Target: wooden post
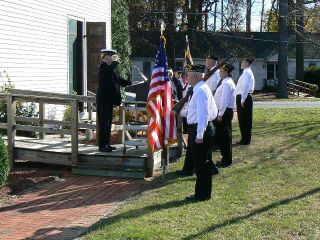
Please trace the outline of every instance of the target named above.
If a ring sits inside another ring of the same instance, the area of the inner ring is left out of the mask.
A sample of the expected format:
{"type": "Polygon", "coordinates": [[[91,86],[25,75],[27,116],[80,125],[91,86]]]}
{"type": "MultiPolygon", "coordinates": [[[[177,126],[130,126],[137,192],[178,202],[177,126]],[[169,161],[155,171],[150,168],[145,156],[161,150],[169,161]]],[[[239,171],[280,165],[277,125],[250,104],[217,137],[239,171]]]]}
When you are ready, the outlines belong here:
{"type": "Polygon", "coordinates": [[[75,165],[77,164],[78,152],[78,100],[71,100],[71,107],[72,111],[71,118],[71,143],[72,147],[71,158],[73,165],[75,165]]]}
{"type": "Polygon", "coordinates": [[[164,177],[164,175],[165,175],[167,171],[167,167],[169,164],[169,147],[164,147],[162,151],[162,157],[161,155],[162,163],[162,177],[164,177]]]}
{"type": "Polygon", "coordinates": [[[99,127],[98,114],[96,110],[96,146],[100,145],[99,144],[99,127]]]}
{"type": "MultiPolygon", "coordinates": [[[[125,142],[125,134],[126,128],[125,123],[126,125],[125,119],[126,103],[124,102],[122,102],[122,104],[119,108],[119,121],[122,125],[122,144],[126,143],[125,142]]],[[[124,146],[125,148],[125,145],[124,146]]]]}
{"type": "Polygon", "coordinates": [[[15,140],[16,131],[15,129],[15,125],[16,105],[16,100],[15,102],[12,95],[8,95],[7,100],[7,135],[8,147],[9,163],[10,169],[12,168],[15,158],[14,146],[15,140]]]}
{"type": "MultiPolygon", "coordinates": [[[[40,100],[39,103],[39,126],[42,127],[44,126],[44,122],[45,106],[43,100],[40,100]]],[[[46,138],[45,137],[45,133],[44,132],[40,132],[39,134],[39,138],[42,139],[46,138]]]]}

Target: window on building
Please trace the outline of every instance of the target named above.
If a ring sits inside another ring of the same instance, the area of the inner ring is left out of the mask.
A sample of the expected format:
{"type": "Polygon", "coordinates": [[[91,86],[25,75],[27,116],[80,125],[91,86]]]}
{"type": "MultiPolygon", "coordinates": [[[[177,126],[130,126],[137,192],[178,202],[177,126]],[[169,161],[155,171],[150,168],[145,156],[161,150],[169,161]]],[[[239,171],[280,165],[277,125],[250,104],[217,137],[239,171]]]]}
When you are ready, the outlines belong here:
{"type": "Polygon", "coordinates": [[[143,62],[143,73],[150,81],[151,75],[151,62],[143,62]]]}
{"type": "Polygon", "coordinates": [[[270,63],[268,64],[267,65],[267,79],[274,79],[279,77],[279,65],[276,63],[270,63]]]}

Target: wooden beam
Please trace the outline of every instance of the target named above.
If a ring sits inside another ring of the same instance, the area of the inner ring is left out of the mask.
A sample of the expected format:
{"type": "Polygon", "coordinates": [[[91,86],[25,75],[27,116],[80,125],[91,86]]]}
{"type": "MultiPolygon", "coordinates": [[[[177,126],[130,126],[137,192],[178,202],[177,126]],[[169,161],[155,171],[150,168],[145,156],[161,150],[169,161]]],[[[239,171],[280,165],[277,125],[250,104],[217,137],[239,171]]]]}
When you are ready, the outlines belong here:
{"type": "Polygon", "coordinates": [[[93,96],[87,96],[77,95],[67,94],[57,93],[38,91],[28,90],[16,89],[12,89],[11,88],[10,93],[15,94],[25,95],[34,96],[44,97],[57,98],[65,98],[78,100],[80,102],[89,102],[94,103],[96,102],[96,98],[93,96]]]}
{"type": "MultiPolygon", "coordinates": [[[[45,105],[43,100],[40,100],[39,105],[39,126],[42,127],[44,126],[44,119],[45,109],[45,105]]],[[[40,132],[39,134],[39,138],[42,139],[46,138],[45,137],[45,133],[44,132],[40,132]]]]}
{"type": "Polygon", "coordinates": [[[15,156],[14,149],[16,132],[15,125],[15,119],[14,117],[16,113],[16,103],[11,95],[8,95],[7,98],[7,134],[8,140],[7,138],[8,144],[8,148],[9,162],[10,170],[12,167],[15,159],[14,156],[15,156]]]}
{"type": "Polygon", "coordinates": [[[70,134],[72,133],[71,130],[67,129],[54,129],[43,127],[36,126],[24,125],[16,124],[15,127],[16,130],[26,131],[33,132],[41,132],[55,134],[70,134]]]}
{"type": "Polygon", "coordinates": [[[73,164],[75,165],[77,164],[78,152],[78,100],[73,100],[71,103],[71,142],[72,146],[71,159],[73,164]]]}

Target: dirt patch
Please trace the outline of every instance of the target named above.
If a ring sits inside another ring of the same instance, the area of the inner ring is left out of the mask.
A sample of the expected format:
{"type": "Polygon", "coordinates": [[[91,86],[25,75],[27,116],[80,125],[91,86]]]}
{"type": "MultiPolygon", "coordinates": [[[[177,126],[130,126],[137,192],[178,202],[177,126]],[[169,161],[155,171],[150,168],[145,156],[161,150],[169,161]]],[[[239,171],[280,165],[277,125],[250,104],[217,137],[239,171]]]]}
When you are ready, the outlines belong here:
{"type": "Polygon", "coordinates": [[[10,203],[14,199],[18,197],[18,195],[25,191],[33,188],[37,185],[50,181],[54,181],[58,178],[66,176],[71,174],[70,168],[53,165],[44,164],[27,162],[17,162],[14,166],[9,175],[8,180],[5,186],[0,189],[0,206],[6,205],[10,203]]]}

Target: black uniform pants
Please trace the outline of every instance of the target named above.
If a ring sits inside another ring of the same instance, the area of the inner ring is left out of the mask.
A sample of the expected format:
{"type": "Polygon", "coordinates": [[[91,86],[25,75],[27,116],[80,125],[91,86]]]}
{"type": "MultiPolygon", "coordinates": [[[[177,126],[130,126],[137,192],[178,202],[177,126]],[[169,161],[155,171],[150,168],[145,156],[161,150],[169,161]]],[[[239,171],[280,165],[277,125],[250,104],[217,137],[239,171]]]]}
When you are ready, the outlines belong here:
{"type": "MultiPolygon", "coordinates": [[[[192,175],[194,172],[194,165],[192,156],[191,145],[192,145],[191,140],[190,134],[188,134],[188,137],[187,148],[184,163],[183,168],[182,170],[188,174],[192,175]]],[[[190,127],[187,124],[188,128],[190,127]]],[[[189,132],[191,131],[189,130],[188,130],[189,132]]]]}
{"type": "Polygon", "coordinates": [[[231,108],[227,108],[224,113],[222,117],[222,122],[218,123],[219,122],[215,122],[216,128],[216,141],[219,146],[222,157],[222,163],[227,164],[232,164],[232,129],[233,109],[231,108]]]}
{"type": "Polygon", "coordinates": [[[197,132],[197,124],[190,125],[189,130],[189,135],[191,146],[192,158],[194,163],[196,174],[195,197],[199,199],[207,199],[211,198],[212,178],[211,172],[214,165],[212,162],[212,149],[213,145],[212,145],[215,132],[215,128],[211,122],[209,122],[204,134],[203,141],[201,144],[195,143],[197,132]]]}
{"type": "Polygon", "coordinates": [[[244,108],[241,107],[241,95],[237,95],[236,97],[237,111],[239,126],[241,134],[241,143],[246,144],[250,144],[251,140],[252,123],[253,109],[253,102],[251,94],[248,94],[248,95],[244,103],[244,108]]]}
{"type": "Polygon", "coordinates": [[[113,106],[112,104],[99,101],[97,104],[98,125],[99,129],[98,130],[98,136],[99,148],[105,147],[110,144],[110,138],[112,121],[113,113],[113,106]]]}

